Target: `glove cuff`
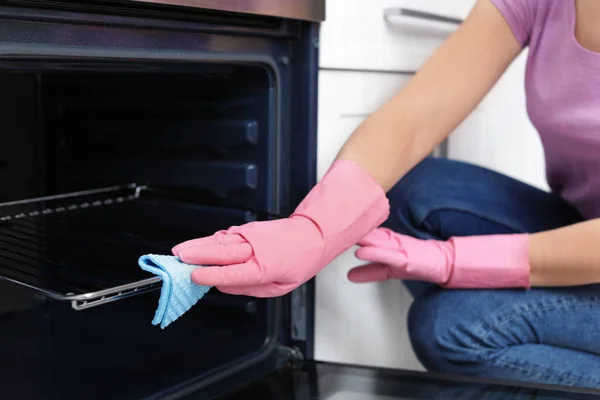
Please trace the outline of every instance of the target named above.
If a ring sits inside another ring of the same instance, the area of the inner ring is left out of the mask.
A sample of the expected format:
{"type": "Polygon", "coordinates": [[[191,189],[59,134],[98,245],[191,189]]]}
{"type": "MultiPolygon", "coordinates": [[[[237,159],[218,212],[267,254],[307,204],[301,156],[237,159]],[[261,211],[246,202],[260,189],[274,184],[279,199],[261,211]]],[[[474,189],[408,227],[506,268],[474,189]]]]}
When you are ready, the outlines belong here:
{"type": "Polygon", "coordinates": [[[334,258],[354,244],[360,239],[383,223],[389,215],[389,202],[382,188],[365,169],[356,163],[346,160],[337,160],[322,179],[310,192],[296,209],[292,216],[301,216],[311,219],[319,229],[327,244],[330,259],[334,258]]]}
{"type": "Polygon", "coordinates": [[[512,235],[494,235],[451,238],[449,242],[454,246],[454,265],[449,281],[444,287],[455,288],[530,288],[529,239],[529,234],[516,234],[512,235]]]}

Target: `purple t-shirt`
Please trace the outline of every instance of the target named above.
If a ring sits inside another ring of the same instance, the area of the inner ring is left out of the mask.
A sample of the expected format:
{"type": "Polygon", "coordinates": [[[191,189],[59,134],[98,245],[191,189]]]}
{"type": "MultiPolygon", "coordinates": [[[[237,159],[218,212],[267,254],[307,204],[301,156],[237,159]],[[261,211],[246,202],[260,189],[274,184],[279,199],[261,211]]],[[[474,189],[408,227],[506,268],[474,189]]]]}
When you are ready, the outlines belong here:
{"type": "Polygon", "coordinates": [[[525,81],[528,115],[539,133],[545,151],[547,180],[553,190],[579,209],[586,218],[600,218],[600,54],[583,48],[575,38],[576,9],[575,0],[491,0],[503,15],[520,43],[529,47],[525,81]]]}

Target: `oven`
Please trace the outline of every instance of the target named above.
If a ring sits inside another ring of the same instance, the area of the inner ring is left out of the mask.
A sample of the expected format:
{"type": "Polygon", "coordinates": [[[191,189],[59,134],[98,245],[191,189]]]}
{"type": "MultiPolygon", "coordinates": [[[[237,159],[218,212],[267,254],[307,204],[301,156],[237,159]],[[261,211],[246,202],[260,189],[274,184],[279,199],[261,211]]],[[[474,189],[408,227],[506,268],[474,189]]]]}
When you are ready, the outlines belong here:
{"type": "Polygon", "coordinates": [[[286,16],[254,15],[126,1],[9,1],[0,6],[0,206],[0,354],[0,398],[143,398],[182,395],[249,368],[258,375],[311,351],[311,285],[286,298],[265,300],[221,295],[215,289],[179,321],[163,331],[149,324],[157,304],[160,279],[139,269],[136,258],[145,253],[169,254],[173,244],[235,225],[287,215],[315,182],[315,157],[317,24],[286,16]]]}
{"type": "Polygon", "coordinates": [[[415,395],[415,387],[432,388],[432,377],[408,378],[405,374],[316,363],[312,360],[314,290],[311,282],[282,298],[262,299],[223,295],[214,289],[173,325],[162,331],[150,323],[157,305],[160,279],[139,269],[137,259],[147,253],[169,254],[173,244],[247,222],[280,218],[289,214],[316,182],[316,123],[318,24],[324,17],[324,0],[251,1],[167,0],[82,1],[62,0],[4,0],[0,6],[0,360],[0,396],[4,399],[90,399],[261,398],[312,399],[342,396],[415,395]]]}

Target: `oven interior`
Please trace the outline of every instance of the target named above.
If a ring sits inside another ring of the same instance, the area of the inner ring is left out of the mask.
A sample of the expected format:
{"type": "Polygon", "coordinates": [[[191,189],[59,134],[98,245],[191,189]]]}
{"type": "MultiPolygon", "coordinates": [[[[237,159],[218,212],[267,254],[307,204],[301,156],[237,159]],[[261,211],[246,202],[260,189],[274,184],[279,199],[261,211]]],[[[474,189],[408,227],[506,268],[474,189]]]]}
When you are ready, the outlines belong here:
{"type": "Polygon", "coordinates": [[[157,305],[159,283],[135,288],[111,300],[109,296],[97,298],[99,305],[78,301],[79,311],[73,309],[75,302],[64,300],[153,278],[137,266],[138,257],[147,253],[169,254],[171,246],[183,240],[208,235],[230,226],[272,217],[277,212],[280,193],[277,183],[279,156],[277,84],[270,69],[258,64],[209,63],[192,65],[131,66],[89,63],[69,67],[20,62],[13,69],[0,72],[0,203],[0,352],[3,395],[12,398],[142,398],[167,392],[175,386],[204,379],[257,360],[270,351],[278,334],[278,301],[223,295],[214,289],[178,321],[163,330],[150,324],[157,305]]]}

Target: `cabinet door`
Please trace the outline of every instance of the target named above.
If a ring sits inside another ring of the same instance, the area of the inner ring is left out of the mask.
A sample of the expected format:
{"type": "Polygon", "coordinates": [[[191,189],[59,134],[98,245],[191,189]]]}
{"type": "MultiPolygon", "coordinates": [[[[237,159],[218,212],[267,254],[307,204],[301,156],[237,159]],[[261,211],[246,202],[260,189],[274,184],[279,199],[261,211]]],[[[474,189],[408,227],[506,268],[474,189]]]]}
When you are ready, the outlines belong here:
{"type": "Polygon", "coordinates": [[[327,0],[327,17],[321,28],[320,68],[341,69],[395,71],[416,71],[429,57],[434,51],[457,27],[455,23],[443,22],[427,16],[413,16],[399,15],[404,10],[431,13],[460,20],[464,18],[477,0],[327,0]]]}
{"type": "MultiPolygon", "coordinates": [[[[317,360],[377,366],[416,369],[421,368],[412,351],[408,338],[406,326],[406,316],[411,297],[399,281],[376,284],[356,285],[347,280],[346,273],[352,267],[360,264],[354,256],[352,249],[333,261],[316,279],[316,343],[315,356],[317,360]]],[[[361,121],[400,90],[411,77],[395,74],[321,71],[319,79],[318,175],[320,179],[334,160],[339,149],[361,121]]]]}

